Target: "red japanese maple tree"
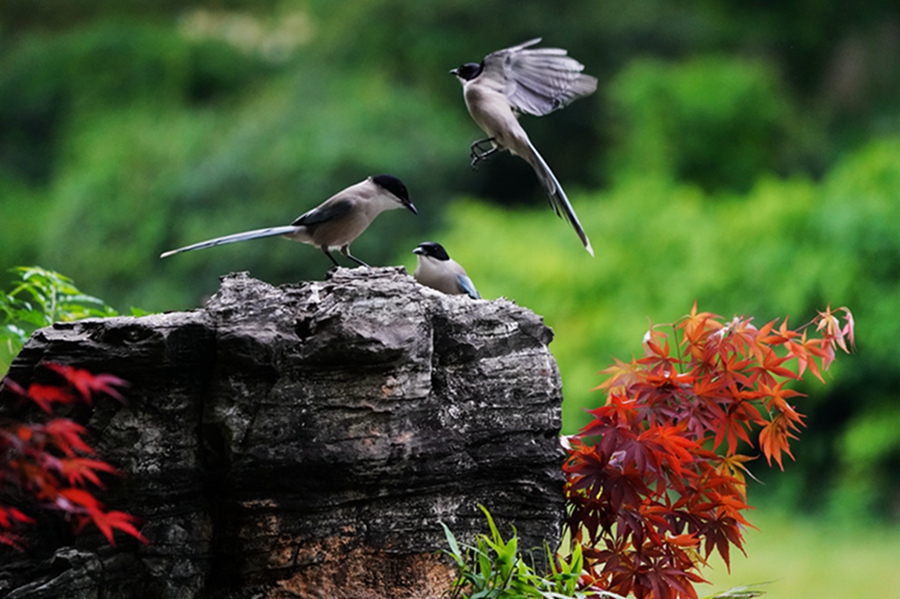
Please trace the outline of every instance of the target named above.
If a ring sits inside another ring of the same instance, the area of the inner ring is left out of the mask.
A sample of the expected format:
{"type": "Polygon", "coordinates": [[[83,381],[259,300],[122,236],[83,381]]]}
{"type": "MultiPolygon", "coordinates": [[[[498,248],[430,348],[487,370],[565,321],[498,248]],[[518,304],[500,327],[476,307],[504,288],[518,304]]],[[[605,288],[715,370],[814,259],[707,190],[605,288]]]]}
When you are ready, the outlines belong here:
{"type": "Polygon", "coordinates": [[[566,491],[572,540],[582,546],[587,574],[582,582],[585,589],[603,590],[640,599],[697,599],[694,583],[705,582],[698,569],[715,550],[729,566],[731,545],[743,551],[743,528],[750,525],[742,513],[747,509],[745,464],[752,457],[738,452],[741,443],[752,449],[755,440],[771,466],[773,459],[781,468],[783,455],[792,457],[789,444],[803,424],[803,416],[789,402],[802,394],[785,386],[810,372],[824,383],[822,372],[833,362],[837,347],[848,353],[853,345],[854,321],[848,308],[827,309],[797,331],[773,321],[757,329],[750,318],[737,317],[727,322],[708,312],[698,312],[696,302],[690,314],[673,325],[672,336],[678,342],[673,349],[669,335],[653,325],[643,340],[644,356],[626,363],[619,361],[602,372],[610,376],[598,388],[608,393],[605,405],[590,412],[594,419],[576,435],[567,438],[566,491]]]}
{"type": "Polygon", "coordinates": [[[85,370],[49,363],[46,367],[60,376],[60,384],[31,383],[26,389],[6,377],[1,384],[19,399],[36,404],[47,416],[43,421],[28,423],[13,421],[0,424],[0,543],[21,549],[23,541],[18,528],[33,522],[24,505],[19,509],[2,498],[8,493],[29,498],[25,503],[64,514],[78,532],[89,524],[95,524],[111,545],[115,544],[114,531],[118,530],[147,543],[136,527],[137,519],[127,513],[108,509],[94,496],[92,489],[104,489],[100,473],[118,473],[115,468],[97,457],[95,450],[86,442],[86,428],[68,418],[52,417],[56,405],[68,405],[80,402],[90,404],[94,395],[102,393],[122,401],[119,391],[126,383],[117,377],[106,374],[95,375],[85,370]]]}

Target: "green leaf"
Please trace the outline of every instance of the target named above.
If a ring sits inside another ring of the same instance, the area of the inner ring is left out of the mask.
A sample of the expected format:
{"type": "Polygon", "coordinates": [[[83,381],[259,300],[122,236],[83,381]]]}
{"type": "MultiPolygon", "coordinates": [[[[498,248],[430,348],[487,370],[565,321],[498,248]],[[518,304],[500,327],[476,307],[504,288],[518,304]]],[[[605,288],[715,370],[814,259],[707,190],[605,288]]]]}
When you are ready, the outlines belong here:
{"type": "Polygon", "coordinates": [[[749,599],[762,596],[765,592],[754,588],[752,588],[771,584],[767,582],[750,585],[735,587],[720,593],[703,598],[706,599],[749,599]]]}
{"type": "Polygon", "coordinates": [[[444,531],[445,537],[450,548],[449,554],[454,558],[458,565],[462,565],[464,562],[459,546],[455,537],[445,523],[439,522],[444,531]]]}
{"type": "MultiPolygon", "coordinates": [[[[56,322],[69,322],[91,317],[104,317],[117,316],[118,312],[98,298],[81,292],[67,276],[35,266],[11,268],[11,272],[17,277],[11,292],[0,294],[0,359],[0,373],[4,372],[13,358],[20,350],[35,329],[49,326],[56,322]]],[[[133,314],[139,311],[132,308],[133,314]]]]}

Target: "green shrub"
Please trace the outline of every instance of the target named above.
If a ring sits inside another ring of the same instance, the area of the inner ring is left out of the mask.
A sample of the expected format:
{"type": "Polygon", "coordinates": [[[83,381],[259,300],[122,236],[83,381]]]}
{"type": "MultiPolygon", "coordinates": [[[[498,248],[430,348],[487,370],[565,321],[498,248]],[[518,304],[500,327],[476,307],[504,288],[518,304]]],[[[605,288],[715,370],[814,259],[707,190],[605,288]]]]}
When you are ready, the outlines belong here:
{"type": "Polygon", "coordinates": [[[445,553],[453,559],[457,568],[457,577],[446,596],[450,599],[484,599],[488,598],[505,599],[555,599],[596,597],[621,598],[616,594],[602,591],[588,592],[577,590],[583,563],[581,547],[577,545],[568,559],[555,557],[549,547],[544,548],[549,570],[546,574],[540,573],[533,563],[527,562],[520,552],[515,531],[509,540],[504,540],[488,510],[483,506],[479,506],[486,516],[491,535],[478,535],[474,545],[460,544],[447,526],[441,522],[449,548],[445,553]]]}
{"type": "MultiPolygon", "coordinates": [[[[510,539],[504,540],[488,510],[483,506],[479,506],[486,516],[490,535],[481,534],[477,536],[474,545],[460,543],[446,524],[441,523],[449,549],[443,552],[453,560],[457,570],[456,579],[443,596],[452,599],[624,599],[621,595],[590,586],[583,570],[583,558],[581,546],[577,544],[569,555],[554,554],[550,548],[545,546],[542,559],[546,559],[547,568],[536,567],[534,560],[527,560],[518,546],[519,539],[514,527],[510,539]]],[[[761,596],[762,592],[750,587],[737,587],[704,599],[748,599],[761,596]]],[[[536,551],[532,550],[529,554],[533,557],[536,551]]]]}
{"type": "Polygon", "coordinates": [[[73,130],[77,131],[83,118],[136,105],[151,105],[158,110],[212,99],[240,91],[269,70],[266,64],[223,43],[213,40],[192,41],[179,34],[176,29],[160,24],[133,21],[102,20],[58,35],[32,35],[0,56],[0,149],[0,169],[32,182],[45,183],[53,176],[57,161],[65,147],[64,137],[73,130]]]}
{"type": "Polygon", "coordinates": [[[702,57],[675,64],[652,60],[639,60],[632,63],[611,82],[608,91],[612,105],[613,118],[618,122],[618,148],[613,170],[629,173],[653,173],[681,181],[696,183],[707,189],[747,189],[761,173],[773,172],[783,165],[792,144],[790,120],[793,112],[778,77],[766,63],[724,57],[702,57]]]}
{"type": "Polygon", "coordinates": [[[67,322],[95,316],[101,317],[114,316],[118,313],[99,299],[85,294],[78,290],[70,279],[58,273],[37,267],[18,267],[12,270],[18,279],[9,293],[0,293],[0,374],[5,373],[11,362],[34,330],[51,325],[56,322],[67,322]]]}

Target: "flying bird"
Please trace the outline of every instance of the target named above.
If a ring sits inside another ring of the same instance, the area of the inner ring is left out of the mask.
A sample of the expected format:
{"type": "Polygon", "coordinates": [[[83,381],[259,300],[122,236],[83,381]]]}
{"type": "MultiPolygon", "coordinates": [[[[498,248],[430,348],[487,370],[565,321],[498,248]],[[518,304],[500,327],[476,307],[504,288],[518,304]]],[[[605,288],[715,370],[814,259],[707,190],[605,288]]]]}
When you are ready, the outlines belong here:
{"type": "Polygon", "coordinates": [[[337,267],[338,263],[330,251],[337,249],[346,257],[363,266],[370,266],[350,253],[350,245],[371,223],[382,211],[400,208],[405,208],[417,215],[417,210],[410,200],[406,186],[395,176],[383,174],[370,177],[337,193],[318,206],[300,216],[289,225],[254,230],[225,236],[197,243],[163,253],[160,257],[164,258],[177,253],[265,237],[280,236],[320,248],[337,267]]]}
{"type": "Polygon", "coordinates": [[[558,215],[564,215],[576,232],[589,253],[593,256],[593,249],[562,187],[549,167],[532,143],[517,118],[523,113],[539,116],[545,115],[595,91],[598,83],[596,78],[582,73],[584,66],[560,48],[530,48],[540,42],[542,38],[535,38],[524,43],[488,54],[480,63],[467,63],[449,72],[462,82],[466,106],[475,123],[489,136],[485,139],[476,141],[470,147],[473,167],[488,156],[500,150],[506,150],[521,157],[532,166],[550,199],[551,206],[558,215]]]}
{"type": "Polygon", "coordinates": [[[447,294],[466,294],[475,299],[481,299],[479,294],[463,267],[449,257],[445,249],[439,244],[435,242],[423,242],[412,251],[417,255],[417,266],[414,272],[414,278],[421,284],[447,294]]]}

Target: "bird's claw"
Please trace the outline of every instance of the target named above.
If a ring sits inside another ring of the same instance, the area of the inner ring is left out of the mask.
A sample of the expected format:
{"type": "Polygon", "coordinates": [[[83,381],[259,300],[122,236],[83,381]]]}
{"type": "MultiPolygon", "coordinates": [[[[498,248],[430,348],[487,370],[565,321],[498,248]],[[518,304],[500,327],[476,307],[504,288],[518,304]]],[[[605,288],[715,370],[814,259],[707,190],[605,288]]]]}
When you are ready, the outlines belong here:
{"type": "Polygon", "coordinates": [[[472,143],[470,147],[471,166],[473,170],[476,169],[478,164],[497,151],[498,149],[493,143],[493,138],[487,138],[472,143]],[[491,143],[490,147],[486,149],[481,148],[484,143],[491,143]]]}

